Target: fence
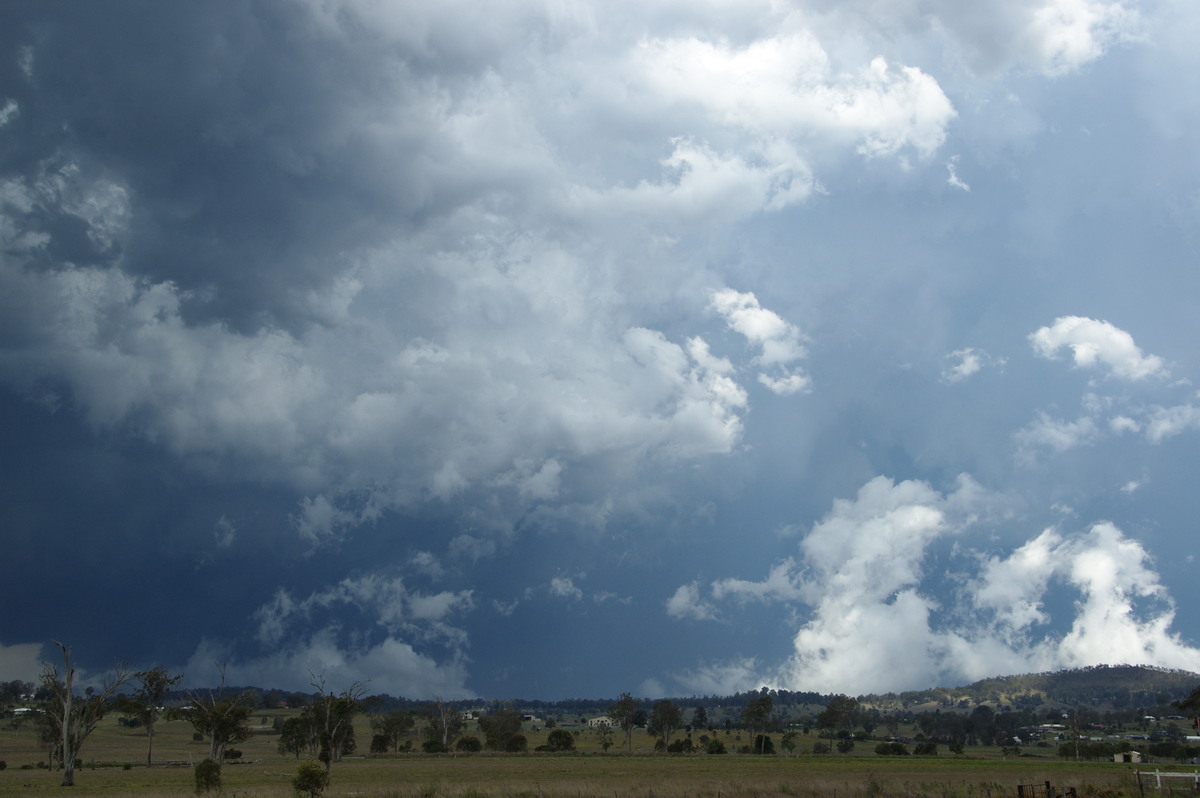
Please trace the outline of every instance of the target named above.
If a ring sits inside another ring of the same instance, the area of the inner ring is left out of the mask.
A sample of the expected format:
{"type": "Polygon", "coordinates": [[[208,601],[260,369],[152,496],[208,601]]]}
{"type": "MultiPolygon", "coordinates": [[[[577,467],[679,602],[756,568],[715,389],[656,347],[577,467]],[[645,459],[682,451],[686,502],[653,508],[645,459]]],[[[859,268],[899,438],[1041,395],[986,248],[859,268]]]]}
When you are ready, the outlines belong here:
{"type": "Polygon", "coordinates": [[[1018,793],[1018,798],[1076,798],[1076,790],[1072,787],[1059,792],[1054,789],[1050,781],[1047,781],[1041,784],[1018,785],[1017,789],[1018,793]]]}
{"type": "Polygon", "coordinates": [[[1186,772],[1164,772],[1156,770],[1152,772],[1146,771],[1134,771],[1140,794],[1145,794],[1146,789],[1152,788],[1159,792],[1185,792],[1189,794],[1200,793],[1200,771],[1186,772]]]}

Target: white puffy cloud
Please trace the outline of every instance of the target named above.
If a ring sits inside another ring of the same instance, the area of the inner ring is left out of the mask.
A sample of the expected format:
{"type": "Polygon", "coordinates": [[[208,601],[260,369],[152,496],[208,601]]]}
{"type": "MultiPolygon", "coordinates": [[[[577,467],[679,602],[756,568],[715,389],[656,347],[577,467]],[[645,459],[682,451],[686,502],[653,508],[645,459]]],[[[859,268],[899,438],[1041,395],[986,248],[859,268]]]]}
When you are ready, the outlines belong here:
{"type": "Polygon", "coordinates": [[[1143,425],[1147,439],[1154,443],[1158,443],[1187,431],[1200,429],[1200,408],[1190,404],[1167,407],[1157,407],[1151,408],[1146,417],[1143,425]]]}
{"type": "Polygon", "coordinates": [[[714,608],[711,604],[702,600],[698,581],[679,586],[674,593],[666,602],[666,611],[669,616],[677,619],[714,620],[718,617],[714,608]]]}
{"type": "Polygon", "coordinates": [[[754,294],[726,288],[712,292],[711,305],[725,320],[729,328],[740,334],[760,350],[753,362],[769,371],[759,372],[758,380],[775,393],[783,395],[809,391],[811,382],[802,370],[792,365],[795,361],[805,358],[807,354],[800,330],[770,310],[762,307],[754,294]]]}
{"type": "Polygon", "coordinates": [[[1097,439],[1100,432],[1093,417],[1084,416],[1072,421],[1051,418],[1044,413],[1039,412],[1035,421],[1018,431],[1015,436],[1020,456],[1032,456],[1037,449],[1046,449],[1059,453],[1093,442],[1097,439]]]}
{"type": "Polygon", "coordinates": [[[730,578],[713,581],[711,588],[712,595],[715,600],[731,597],[742,600],[784,601],[802,598],[801,582],[794,559],[788,558],[772,566],[766,579],[760,582],[730,578]]]}
{"type": "Polygon", "coordinates": [[[1112,375],[1125,379],[1138,380],[1153,376],[1167,376],[1166,362],[1156,356],[1143,354],[1130,334],[1107,322],[1076,316],[1059,317],[1051,326],[1040,328],[1028,337],[1036,353],[1044,358],[1055,359],[1062,348],[1071,349],[1075,366],[1079,368],[1107,367],[1112,375]]]}
{"type": "Polygon", "coordinates": [[[790,30],[737,48],[725,42],[695,38],[655,39],[643,43],[636,55],[637,72],[644,75],[651,91],[673,105],[698,107],[719,122],[765,137],[833,139],[855,143],[859,151],[868,156],[890,155],[908,146],[926,156],[943,144],[946,125],[956,116],[952,105],[933,78],[914,67],[895,67],[879,56],[853,73],[836,74],[831,68],[827,54],[811,31],[790,30]]]}
{"type": "Polygon", "coordinates": [[[1072,71],[1097,58],[1112,44],[1127,41],[1136,36],[1139,22],[1137,12],[1124,3],[1099,0],[1049,0],[1034,10],[1026,29],[1033,62],[1048,74],[1061,74],[1072,71]]]}
{"type": "Polygon", "coordinates": [[[944,358],[948,362],[941,375],[942,382],[951,384],[963,381],[989,367],[1003,367],[1006,362],[1004,358],[997,358],[982,350],[971,347],[967,347],[949,352],[944,358]]]}
{"type": "Polygon", "coordinates": [[[575,585],[573,580],[568,577],[553,577],[550,583],[550,594],[554,596],[578,601],[582,599],[583,593],[581,589],[575,585]]]}
{"type": "Polygon", "coordinates": [[[999,3],[961,3],[954,0],[917,0],[900,4],[886,0],[852,0],[835,3],[827,0],[812,4],[823,9],[828,20],[821,30],[842,32],[852,30],[862,35],[869,30],[880,36],[899,36],[924,30],[939,37],[951,51],[979,73],[992,73],[1018,66],[1054,77],[1072,72],[1102,56],[1111,46],[1138,39],[1141,26],[1135,3],[1124,0],[1015,0],[999,3]]]}

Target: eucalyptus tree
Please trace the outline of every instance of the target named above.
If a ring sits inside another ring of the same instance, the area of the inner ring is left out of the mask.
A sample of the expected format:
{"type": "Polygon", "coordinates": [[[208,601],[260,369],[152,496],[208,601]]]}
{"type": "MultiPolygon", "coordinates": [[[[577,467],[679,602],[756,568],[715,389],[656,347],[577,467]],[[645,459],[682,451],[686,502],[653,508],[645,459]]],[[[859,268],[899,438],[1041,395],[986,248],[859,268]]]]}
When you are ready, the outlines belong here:
{"type": "Polygon", "coordinates": [[[171,716],[187,720],[199,734],[208,739],[210,746],[208,758],[219,764],[223,761],[227,745],[245,741],[250,735],[248,722],[256,696],[250,691],[233,693],[224,689],[225,671],[223,665],[220,669],[221,678],[217,689],[204,692],[189,692],[184,706],[172,712],[171,716]]]}
{"type": "Polygon", "coordinates": [[[638,702],[628,693],[622,693],[616,702],[608,707],[607,714],[624,733],[628,752],[632,754],[632,730],[635,725],[635,720],[638,709],[638,702]]]}
{"type": "Polygon", "coordinates": [[[148,739],[147,766],[152,766],[153,742],[156,722],[163,710],[163,705],[167,695],[182,678],[183,674],[172,675],[161,665],[149,670],[139,672],[134,675],[139,684],[133,695],[123,697],[118,706],[123,714],[138,721],[145,727],[148,739]]]}
{"type": "Polygon", "coordinates": [[[58,755],[63,771],[61,786],[74,786],[75,763],[82,745],[109,709],[110,700],[130,678],[130,669],[120,666],[106,678],[99,690],[89,687],[84,696],[75,696],[76,669],[72,662],[71,648],[57,641],[51,641],[61,650],[64,660],[62,672],[52,663],[44,663],[40,678],[41,688],[49,699],[42,719],[44,736],[53,742],[53,751],[58,755]]]}
{"type": "Polygon", "coordinates": [[[647,728],[649,734],[657,738],[656,748],[660,746],[665,753],[670,743],[670,738],[674,731],[680,728],[683,724],[683,718],[682,713],[678,706],[668,699],[663,699],[654,704],[650,713],[647,728]]]}

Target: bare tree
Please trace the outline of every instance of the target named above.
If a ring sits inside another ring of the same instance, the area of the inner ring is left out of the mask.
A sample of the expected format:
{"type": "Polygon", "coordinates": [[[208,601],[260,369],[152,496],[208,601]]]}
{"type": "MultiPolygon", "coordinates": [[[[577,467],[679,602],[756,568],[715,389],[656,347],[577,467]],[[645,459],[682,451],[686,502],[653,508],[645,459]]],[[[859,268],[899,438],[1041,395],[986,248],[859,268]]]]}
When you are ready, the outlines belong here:
{"type": "Polygon", "coordinates": [[[168,693],[182,678],[183,674],[170,675],[166,668],[158,666],[150,670],[139,672],[133,676],[140,682],[140,686],[132,696],[124,698],[120,703],[120,709],[125,715],[137,719],[146,729],[148,740],[147,767],[151,766],[155,725],[162,709],[162,705],[168,693]]]}
{"type": "Polygon", "coordinates": [[[74,786],[74,774],[75,762],[83,743],[107,711],[110,697],[130,678],[130,669],[121,665],[107,678],[99,691],[89,689],[84,697],[74,696],[76,670],[72,663],[71,648],[57,641],[52,641],[62,652],[64,664],[61,676],[55,664],[44,663],[40,679],[41,685],[51,696],[44,719],[49,737],[56,741],[57,752],[63,771],[61,786],[74,786]]]}

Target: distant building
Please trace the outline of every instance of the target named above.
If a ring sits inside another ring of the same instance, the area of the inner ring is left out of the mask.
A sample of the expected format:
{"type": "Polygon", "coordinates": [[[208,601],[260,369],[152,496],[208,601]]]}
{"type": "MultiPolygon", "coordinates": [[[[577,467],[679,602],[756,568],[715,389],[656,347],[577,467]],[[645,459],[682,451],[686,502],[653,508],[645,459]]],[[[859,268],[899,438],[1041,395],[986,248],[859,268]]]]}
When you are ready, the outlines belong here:
{"type": "Polygon", "coordinates": [[[605,716],[602,716],[588,719],[586,723],[588,728],[612,728],[616,726],[615,722],[611,717],[605,716]]]}

